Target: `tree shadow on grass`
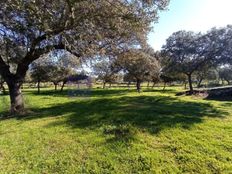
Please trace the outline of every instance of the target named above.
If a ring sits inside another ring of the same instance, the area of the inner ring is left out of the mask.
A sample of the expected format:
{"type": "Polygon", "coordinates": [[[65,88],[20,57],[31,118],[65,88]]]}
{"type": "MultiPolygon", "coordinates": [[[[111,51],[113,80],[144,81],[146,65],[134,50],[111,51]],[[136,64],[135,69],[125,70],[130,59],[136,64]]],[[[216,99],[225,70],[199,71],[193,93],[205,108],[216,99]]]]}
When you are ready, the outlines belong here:
{"type": "Polygon", "coordinates": [[[153,92],[166,93],[171,94],[175,94],[178,92],[174,89],[164,89],[163,91],[163,89],[159,87],[154,87],[156,88],[151,89],[153,88],[145,88],[141,91],[146,92],[153,92]]]}
{"type": "Polygon", "coordinates": [[[117,137],[130,136],[131,132],[127,125],[132,125],[132,126],[148,132],[152,134],[156,134],[165,129],[175,127],[180,127],[188,130],[194,124],[203,122],[203,117],[219,117],[223,118],[227,113],[213,108],[210,104],[205,103],[201,103],[181,101],[177,98],[162,96],[150,97],[152,96],[137,96],[135,97],[123,96],[116,98],[107,98],[72,101],[62,104],[58,104],[49,108],[39,109],[33,109],[35,113],[38,113],[22,119],[36,119],[46,117],[65,115],[63,119],[58,119],[47,125],[47,127],[60,126],[68,126],[72,128],[95,129],[103,128],[103,133],[109,134],[113,134],[117,137]]]}
{"type": "MultiPolygon", "coordinates": [[[[137,92],[136,88],[118,88],[102,89],[98,89],[94,88],[89,90],[91,97],[105,97],[122,95],[126,94],[129,92],[137,92]]],[[[58,89],[57,91],[53,90],[40,90],[42,91],[38,94],[36,90],[30,91],[32,90],[24,90],[24,93],[27,94],[31,94],[39,96],[48,96],[61,97],[65,97],[69,96],[69,92],[71,91],[75,91],[75,87],[74,89],[65,89],[65,90],[61,92],[58,89]]],[[[147,88],[143,88],[142,91],[142,93],[151,92],[159,92],[164,93],[175,94],[177,93],[176,90],[172,89],[165,89],[165,90],[154,88],[155,89],[147,88]]],[[[76,90],[78,90],[77,88],[76,90]]]]}
{"type": "MultiPolygon", "coordinates": [[[[129,90],[125,88],[125,89],[94,89],[90,89],[89,92],[92,98],[93,97],[102,97],[107,96],[121,95],[126,94],[129,90]]],[[[75,89],[65,89],[65,90],[61,92],[59,90],[57,91],[51,90],[47,90],[41,91],[38,95],[37,91],[25,91],[25,93],[29,93],[34,95],[43,96],[48,96],[61,97],[65,97],[69,96],[69,92],[71,91],[80,90],[82,90],[77,88],[78,89],[73,88],[75,89]]],[[[134,91],[136,91],[135,89],[134,91]]]]}
{"type": "Polygon", "coordinates": [[[219,97],[206,97],[205,100],[209,100],[218,101],[225,101],[232,102],[232,96],[223,96],[219,97]]]}

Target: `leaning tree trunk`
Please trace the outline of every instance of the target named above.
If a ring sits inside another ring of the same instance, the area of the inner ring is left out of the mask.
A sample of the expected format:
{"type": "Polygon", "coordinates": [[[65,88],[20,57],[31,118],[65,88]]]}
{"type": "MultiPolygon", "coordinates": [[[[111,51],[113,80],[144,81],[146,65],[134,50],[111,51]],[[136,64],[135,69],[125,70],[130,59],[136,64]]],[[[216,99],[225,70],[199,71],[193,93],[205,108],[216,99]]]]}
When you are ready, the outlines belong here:
{"type": "Polygon", "coordinates": [[[186,75],[188,76],[189,90],[190,94],[193,94],[193,88],[192,81],[191,74],[186,75]]]}
{"type": "Polygon", "coordinates": [[[137,92],[139,92],[140,94],[141,90],[141,81],[139,80],[136,81],[136,86],[137,92]]]}
{"type": "Polygon", "coordinates": [[[203,78],[200,78],[198,82],[197,87],[200,88],[201,86],[201,84],[203,80],[203,78]]]}
{"type": "Polygon", "coordinates": [[[63,90],[65,86],[65,85],[67,82],[68,81],[63,81],[60,92],[63,92],[63,90]]]}
{"type": "Polygon", "coordinates": [[[18,82],[14,80],[12,81],[7,83],[9,90],[11,105],[10,110],[11,114],[16,114],[20,113],[24,111],[24,104],[23,97],[21,91],[21,89],[22,83],[18,82]]]}

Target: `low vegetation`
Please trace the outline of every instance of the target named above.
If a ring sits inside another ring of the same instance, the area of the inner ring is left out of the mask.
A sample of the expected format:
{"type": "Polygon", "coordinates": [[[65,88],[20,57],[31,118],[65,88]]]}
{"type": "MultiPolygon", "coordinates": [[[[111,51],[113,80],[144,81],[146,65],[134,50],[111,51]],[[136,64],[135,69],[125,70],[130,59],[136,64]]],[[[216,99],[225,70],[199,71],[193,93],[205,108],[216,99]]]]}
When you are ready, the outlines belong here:
{"type": "MultiPolygon", "coordinates": [[[[99,173],[232,173],[232,110],[230,101],[223,101],[205,100],[195,96],[176,96],[175,94],[183,89],[168,86],[164,92],[161,88],[155,88],[138,93],[134,90],[120,89],[93,89],[90,97],[79,97],[71,98],[67,96],[67,90],[57,94],[51,89],[43,89],[39,95],[36,90],[29,89],[23,90],[26,106],[30,112],[23,117],[5,118],[1,117],[0,126],[0,171],[4,173],[99,173]]],[[[0,96],[1,116],[5,114],[4,110],[9,108],[9,96],[0,96]]]]}

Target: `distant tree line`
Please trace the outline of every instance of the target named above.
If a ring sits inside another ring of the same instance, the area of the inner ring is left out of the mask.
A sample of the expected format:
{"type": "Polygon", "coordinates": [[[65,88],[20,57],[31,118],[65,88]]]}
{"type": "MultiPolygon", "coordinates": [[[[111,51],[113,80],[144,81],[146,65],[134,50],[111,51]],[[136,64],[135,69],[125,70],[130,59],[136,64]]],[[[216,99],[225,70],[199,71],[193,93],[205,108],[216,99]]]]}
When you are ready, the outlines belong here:
{"type": "Polygon", "coordinates": [[[210,78],[209,75],[213,73],[212,70],[217,69],[222,80],[226,80],[229,85],[231,79],[230,74],[224,73],[230,69],[231,69],[232,59],[232,52],[231,48],[232,44],[232,26],[230,25],[223,28],[214,28],[207,32],[206,34],[196,33],[188,31],[179,31],[172,34],[166,41],[166,43],[163,47],[161,53],[163,56],[164,73],[167,72],[170,74],[175,73],[180,73],[185,75],[188,81],[190,90],[190,94],[193,93],[193,76],[196,76],[198,83],[198,87],[200,87],[202,80],[207,77],[210,78]]]}
{"type": "Polygon", "coordinates": [[[163,82],[165,87],[167,83],[178,82],[189,86],[189,94],[193,94],[193,83],[196,83],[197,88],[202,87],[203,80],[214,80],[225,82],[230,85],[232,81],[232,26],[229,25],[223,28],[213,28],[204,34],[200,33],[196,33],[189,31],[179,31],[174,33],[167,39],[165,44],[160,52],[156,52],[148,46],[141,48],[134,48],[126,50],[119,54],[115,55],[114,59],[105,59],[96,63],[94,66],[94,72],[103,82],[105,88],[105,83],[111,83],[116,81],[118,72],[123,72],[124,77],[124,81],[129,83],[134,82],[136,85],[137,91],[141,92],[141,82],[152,82],[153,86],[159,82],[163,82]]]}

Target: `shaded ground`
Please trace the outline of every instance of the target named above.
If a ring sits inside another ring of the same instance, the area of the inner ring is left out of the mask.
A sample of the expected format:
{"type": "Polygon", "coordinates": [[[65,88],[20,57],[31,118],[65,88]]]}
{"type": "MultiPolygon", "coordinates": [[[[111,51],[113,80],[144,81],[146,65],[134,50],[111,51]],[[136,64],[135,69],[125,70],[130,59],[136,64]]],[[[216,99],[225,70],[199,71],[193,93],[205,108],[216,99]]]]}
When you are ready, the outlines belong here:
{"type": "Polygon", "coordinates": [[[122,96],[124,97],[111,98],[93,99],[77,101],[71,101],[64,104],[55,104],[47,108],[35,109],[37,108],[32,109],[36,114],[22,119],[36,119],[46,117],[57,116],[65,114],[69,114],[65,121],[59,121],[51,123],[49,126],[54,126],[62,124],[65,124],[73,128],[97,128],[103,125],[114,125],[116,126],[124,124],[131,124],[148,131],[151,133],[157,133],[161,130],[166,128],[178,126],[185,128],[189,128],[193,124],[202,122],[203,116],[214,117],[224,117],[227,113],[216,109],[207,103],[201,103],[182,101],[172,97],[164,96],[133,96],[135,97],[127,96],[122,96]]]}
{"type": "MultiPolygon", "coordinates": [[[[25,117],[8,119],[0,121],[0,170],[4,173],[230,173],[232,169],[232,113],[231,102],[208,101],[185,96],[176,97],[177,89],[171,88],[164,92],[160,89],[146,90],[139,95],[135,90],[114,89],[100,90],[92,90],[91,97],[75,98],[67,97],[67,91],[58,95],[52,91],[45,91],[39,95],[30,90],[25,92],[26,103],[32,112],[25,117]]],[[[8,100],[1,98],[0,102],[8,100]]]]}
{"type": "Polygon", "coordinates": [[[213,88],[208,91],[208,95],[206,99],[213,100],[228,101],[232,101],[232,87],[230,86],[226,86],[228,87],[214,88],[213,88]]]}

